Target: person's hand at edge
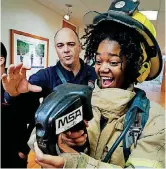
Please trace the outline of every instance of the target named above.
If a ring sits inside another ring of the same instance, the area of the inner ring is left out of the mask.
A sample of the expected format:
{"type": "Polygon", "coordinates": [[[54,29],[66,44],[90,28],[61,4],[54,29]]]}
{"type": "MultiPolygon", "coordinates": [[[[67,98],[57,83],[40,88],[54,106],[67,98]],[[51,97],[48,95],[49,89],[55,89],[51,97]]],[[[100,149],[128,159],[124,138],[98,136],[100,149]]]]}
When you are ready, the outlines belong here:
{"type": "Polygon", "coordinates": [[[24,67],[22,63],[16,66],[14,65],[13,64],[9,66],[8,71],[8,73],[2,75],[2,83],[5,90],[11,96],[17,96],[22,93],[25,93],[30,91],[34,92],[38,92],[42,91],[42,88],[38,86],[30,84],[27,80],[26,77],[26,71],[31,69],[29,68],[24,67]]]}
{"type": "Polygon", "coordinates": [[[18,153],[18,154],[21,159],[26,160],[27,159],[27,155],[23,154],[25,153],[19,152],[18,153]]]}

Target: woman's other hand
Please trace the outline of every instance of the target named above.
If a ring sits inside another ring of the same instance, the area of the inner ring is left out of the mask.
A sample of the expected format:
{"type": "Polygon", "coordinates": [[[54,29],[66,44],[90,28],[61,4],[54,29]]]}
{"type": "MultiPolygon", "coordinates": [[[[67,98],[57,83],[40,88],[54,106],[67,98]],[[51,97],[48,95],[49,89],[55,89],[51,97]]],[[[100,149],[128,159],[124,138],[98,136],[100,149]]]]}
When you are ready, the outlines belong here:
{"type": "Polygon", "coordinates": [[[41,150],[39,148],[37,144],[37,142],[35,142],[34,144],[35,154],[36,152],[36,157],[35,159],[36,163],[40,165],[41,167],[46,168],[63,168],[64,164],[64,160],[63,157],[59,156],[54,156],[46,154],[43,154],[41,150]]]}

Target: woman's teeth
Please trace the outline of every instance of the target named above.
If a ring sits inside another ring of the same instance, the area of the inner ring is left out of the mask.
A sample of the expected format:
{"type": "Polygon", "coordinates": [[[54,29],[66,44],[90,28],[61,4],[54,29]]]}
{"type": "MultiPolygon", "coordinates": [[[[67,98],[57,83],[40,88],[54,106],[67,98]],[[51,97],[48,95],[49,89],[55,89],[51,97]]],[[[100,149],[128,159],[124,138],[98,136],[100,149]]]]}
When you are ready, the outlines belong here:
{"type": "Polygon", "coordinates": [[[113,80],[113,78],[109,77],[102,77],[103,81],[103,84],[107,86],[111,84],[113,80]]]}

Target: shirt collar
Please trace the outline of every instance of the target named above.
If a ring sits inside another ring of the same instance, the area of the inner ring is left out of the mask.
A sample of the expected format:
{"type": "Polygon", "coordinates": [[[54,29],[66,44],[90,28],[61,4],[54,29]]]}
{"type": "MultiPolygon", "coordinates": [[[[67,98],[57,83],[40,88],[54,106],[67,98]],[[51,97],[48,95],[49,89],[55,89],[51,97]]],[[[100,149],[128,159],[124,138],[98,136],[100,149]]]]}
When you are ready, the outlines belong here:
{"type": "Polygon", "coordinates": [[[80,58],[80,65],[81,63],[80,69],[76,76],[75,77],[73,72],[68,70],[63,67],[60,61],[57,62],[57,65],[59,69],[60,69],[67,81],[67,82],[71,82],[72,80],[73,79],[79,76],[81,76],[81,79],[79,80],[84,79],[85,75],[86,77],[87,71],[86,69],[85,71],[85,65],[84,61],[80,58]]]}

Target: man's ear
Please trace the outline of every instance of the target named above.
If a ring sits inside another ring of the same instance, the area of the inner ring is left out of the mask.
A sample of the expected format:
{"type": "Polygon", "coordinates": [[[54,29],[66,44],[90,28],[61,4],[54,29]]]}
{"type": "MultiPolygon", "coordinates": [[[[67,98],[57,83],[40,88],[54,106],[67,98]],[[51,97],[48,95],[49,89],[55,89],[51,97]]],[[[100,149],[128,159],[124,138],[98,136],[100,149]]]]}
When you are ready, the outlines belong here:
{"type": "Polygon", "coordinates": [[[4,57],[0,57],[0,66],[4,64],[5,60],[5,58],[4,57]]]}

